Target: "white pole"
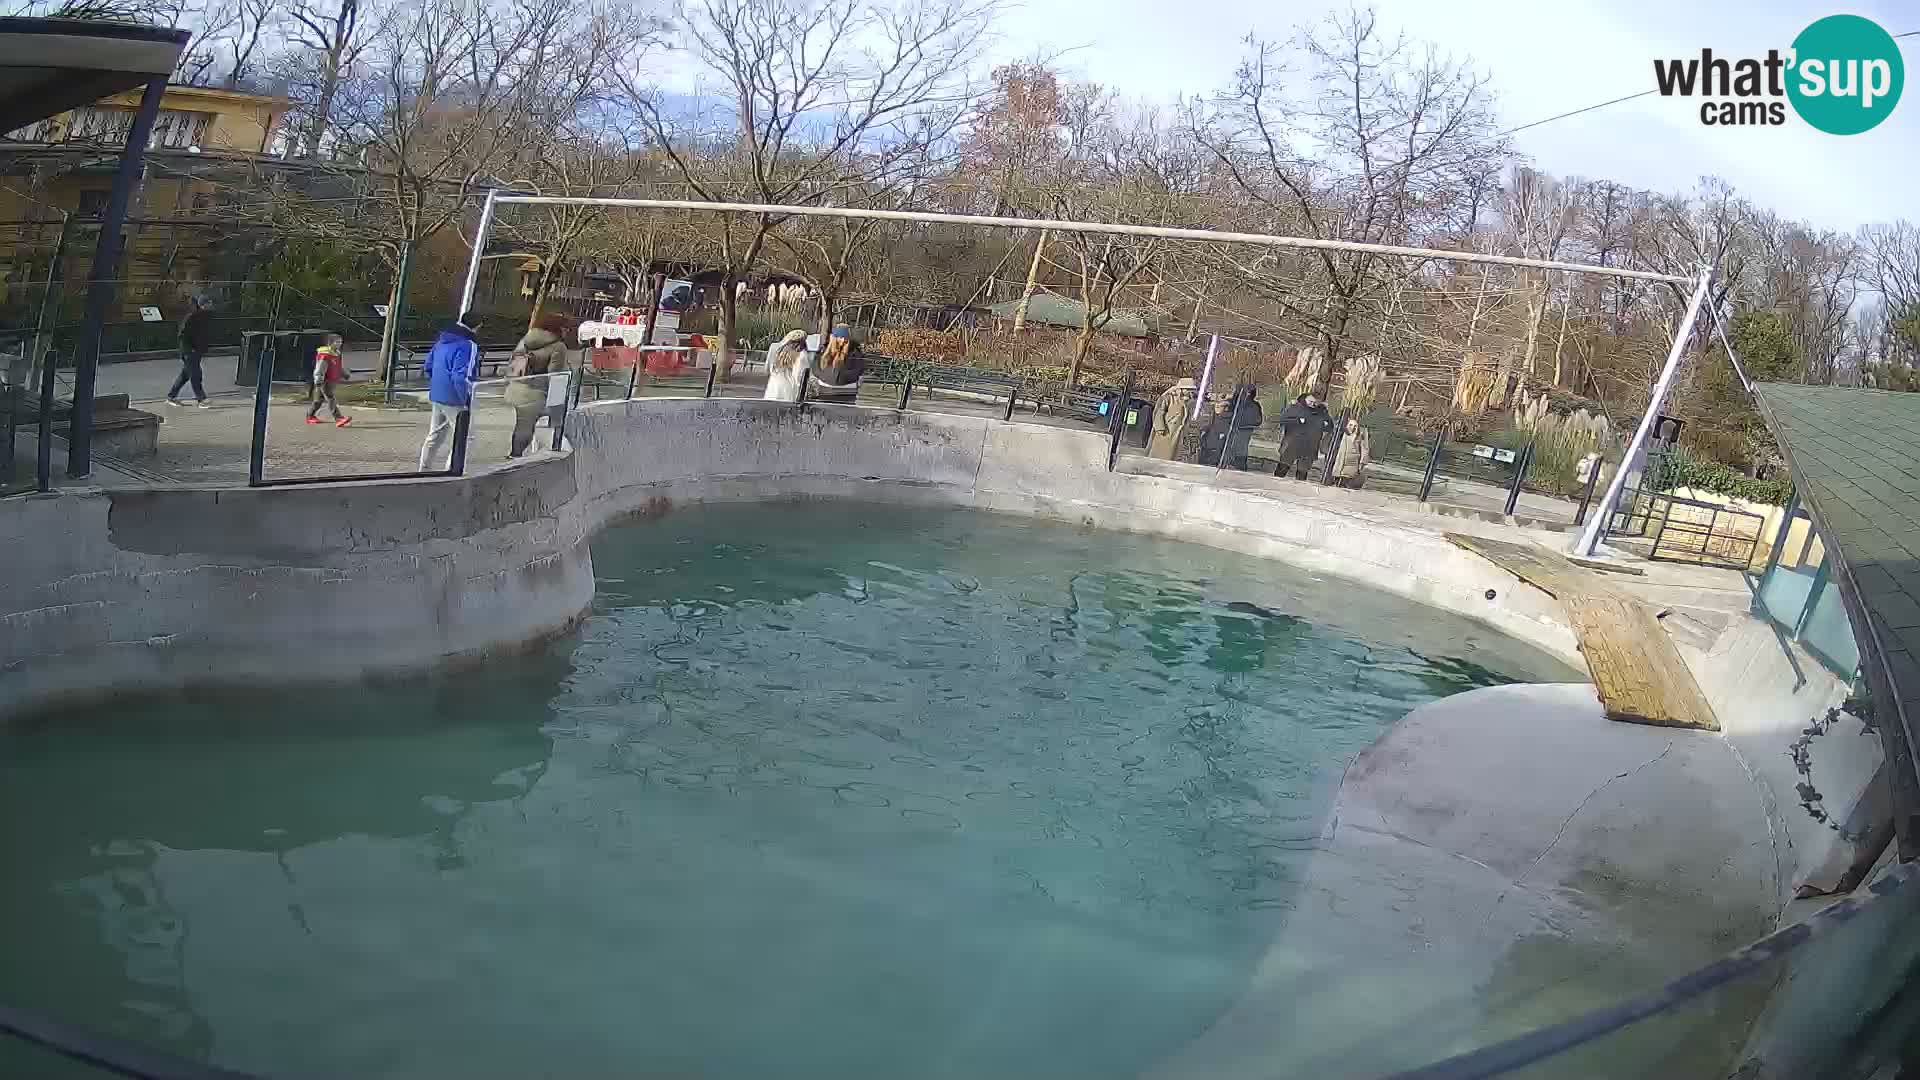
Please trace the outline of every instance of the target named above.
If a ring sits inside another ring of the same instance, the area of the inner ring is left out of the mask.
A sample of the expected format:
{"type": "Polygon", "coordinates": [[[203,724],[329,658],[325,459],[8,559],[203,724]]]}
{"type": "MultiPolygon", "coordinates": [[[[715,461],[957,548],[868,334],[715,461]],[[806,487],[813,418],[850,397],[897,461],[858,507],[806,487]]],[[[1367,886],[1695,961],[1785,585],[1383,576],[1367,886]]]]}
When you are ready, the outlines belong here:
{"type": "Polygon", "coordinates": [[[1709,267],[1703,267],[1659,379],[1656,383],[1646,412],[1637,428],[1597,510],[1588,520],[1573,549],[1576,555],[1593,557],[1632,467],[1642,453],[1676,375],[1704,301],[1711,286],[1713,270],[1709,267]]]}
{"type": "Polygon", "coordinates": [[[482,256],[491,227],[496,203],[499,199],[498,189],[490,189],[477,226],[462,293],[454,315],[457,320],[468,312],[476,290],[482,256]]]}
{"type": "Polygon", "coordinates": [[[1211,335],[1203,369],[1194,402],[1191,419],[1197,419],[1209,385],[1214,366],[1219,337],[1217,333],[1211,335]]]}
{"type": "Polygon", "coordinates": [[[600,197],[500,195],[497,202],[540,205],[583,205],[869,219],[1025,229],[1040,229],[1058,232],[1113,234],[1279,247],[1334,250],[1558,270],[1677,284],[1690,284],[1691,278],[1646,271],[1458,251],[1300,237],[1153,226],[911,211],[896,211],[858,208],[600,197]]]}

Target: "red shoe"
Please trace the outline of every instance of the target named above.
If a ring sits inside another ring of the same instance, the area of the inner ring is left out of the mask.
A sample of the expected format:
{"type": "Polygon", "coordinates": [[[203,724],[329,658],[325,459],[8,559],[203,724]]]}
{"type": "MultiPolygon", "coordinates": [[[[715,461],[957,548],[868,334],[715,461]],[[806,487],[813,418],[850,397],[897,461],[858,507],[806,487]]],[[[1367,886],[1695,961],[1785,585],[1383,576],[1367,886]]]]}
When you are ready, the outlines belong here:
{"type": "Polygon", "coordinates": [[[322,423],[316,416],[308,416],[306,419],[306,423],[311,424],[317,424],[322,423]]]}
{"type": "Polygon", "coordinates": [[[351,424],[353,418],[346,416],[342,416],[335,421],[336,428],[343,428],[351,424]]]}

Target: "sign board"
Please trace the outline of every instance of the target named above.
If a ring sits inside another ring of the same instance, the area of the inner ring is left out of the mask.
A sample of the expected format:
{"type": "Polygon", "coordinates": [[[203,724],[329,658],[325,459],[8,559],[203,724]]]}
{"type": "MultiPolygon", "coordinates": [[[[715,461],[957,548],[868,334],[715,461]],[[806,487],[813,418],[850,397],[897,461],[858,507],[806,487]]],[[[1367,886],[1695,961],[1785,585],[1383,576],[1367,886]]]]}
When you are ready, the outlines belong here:
{"type": "Polygon", "coordinates": [[[143,322],[160,322],[164,320],[160,309],[155,306],[143,306],[139,308],[143,322]]]}
{"type": "Polygon", "coordinates": [[[1503,463],[1512,463],[1516,461],[1516,452],[1512,450],[1483,445],[1475,445],[1471,451],[1474,456],[1503,463]]]}
{"type": "Polygon", "coordinates": [[[384,304],[375,304],[370,306],[376,316],[383,319],[387,318],[390,310],[390,305],[384,304]]]}

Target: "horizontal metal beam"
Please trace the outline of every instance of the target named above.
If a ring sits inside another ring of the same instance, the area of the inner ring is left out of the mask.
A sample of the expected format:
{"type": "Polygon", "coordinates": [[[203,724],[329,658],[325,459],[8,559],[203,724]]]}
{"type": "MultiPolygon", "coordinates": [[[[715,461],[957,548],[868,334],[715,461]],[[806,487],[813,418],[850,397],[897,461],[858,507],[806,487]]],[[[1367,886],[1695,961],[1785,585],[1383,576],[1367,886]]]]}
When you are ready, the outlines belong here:
{"type": "Polygon", "coordinates": [[[1124,224],[854,208],[630,198],[542,196],[499,193],[491,200],[497,204],[552,205],[594,205],[615,207],[848,218],[1124,235],[1275,247],[1331,250],[1544,269],[1686,285],[1694,284],[1692,277],[1620,268],[1448,250],[1262,234],[1124,224]]]}

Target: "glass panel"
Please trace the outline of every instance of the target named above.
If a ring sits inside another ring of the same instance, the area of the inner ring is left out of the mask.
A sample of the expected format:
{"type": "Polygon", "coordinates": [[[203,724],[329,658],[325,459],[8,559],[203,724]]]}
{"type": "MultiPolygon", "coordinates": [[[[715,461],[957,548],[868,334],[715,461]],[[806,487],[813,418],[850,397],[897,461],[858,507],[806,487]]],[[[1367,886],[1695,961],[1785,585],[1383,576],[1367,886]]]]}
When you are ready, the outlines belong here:
{"type": "Polygon", "coordinates": [[[1796,626],[1807,601],[1815,574],[1815,567],[1791,568],[1784,560],[1764,577],[1759,589],[1758,601],[1765,614],[1783,629],[1790,631],[1796,626]]]}
{"type": "Polygon", "coordinates": [[[1814,604],[1800,633],[1800,641],[1807,649],[1831,669],[1843,677],[1850,676],[1859,665],[1859,655],[1838,587],[1831,580],[1814,604]]]}

